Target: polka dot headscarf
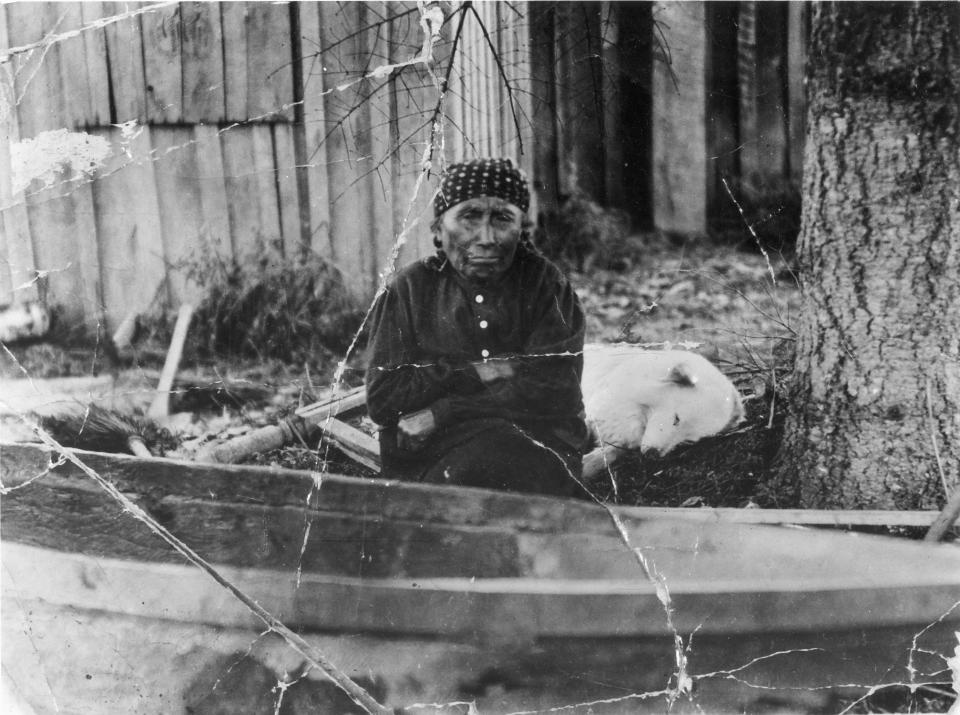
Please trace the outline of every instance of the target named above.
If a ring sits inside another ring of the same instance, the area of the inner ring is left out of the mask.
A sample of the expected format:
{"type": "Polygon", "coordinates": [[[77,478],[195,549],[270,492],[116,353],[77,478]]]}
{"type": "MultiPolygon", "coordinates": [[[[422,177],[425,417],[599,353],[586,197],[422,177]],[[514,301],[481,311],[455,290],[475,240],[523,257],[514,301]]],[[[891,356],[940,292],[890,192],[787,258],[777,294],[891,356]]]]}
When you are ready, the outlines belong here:
{"type": "Polygon", "coordinates": [[[510,159],[488,158],[450,165],[443,174],[439,190],[434,199],[434,212],[437,217],[451,207],[466,200],[482,196],[490,196],[505,199],[525,212],[529,209],[530,195],[527,181],[522,171],[514,166],[510,159]]]}

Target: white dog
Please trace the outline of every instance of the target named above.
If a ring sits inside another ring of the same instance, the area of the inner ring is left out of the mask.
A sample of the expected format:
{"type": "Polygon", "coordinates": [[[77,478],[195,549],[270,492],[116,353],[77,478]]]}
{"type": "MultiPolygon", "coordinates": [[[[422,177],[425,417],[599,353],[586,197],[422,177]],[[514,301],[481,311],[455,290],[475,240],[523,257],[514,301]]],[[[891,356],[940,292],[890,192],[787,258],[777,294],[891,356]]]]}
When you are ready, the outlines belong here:
{"type": "Polygon", "coordinates": [[[741,398],[732,382],[704,357],[695,353],[679,350],[654,351],[622,344],[618,345],[589,345],[585,347],[582,386],[587,422],[598,446],[584,457],[584,477],[592,476],[609,466],[626,450],[637,449],[665,454],[681,443],[692,442],[730,429],[741,421],[744,413],[741,398]]]}

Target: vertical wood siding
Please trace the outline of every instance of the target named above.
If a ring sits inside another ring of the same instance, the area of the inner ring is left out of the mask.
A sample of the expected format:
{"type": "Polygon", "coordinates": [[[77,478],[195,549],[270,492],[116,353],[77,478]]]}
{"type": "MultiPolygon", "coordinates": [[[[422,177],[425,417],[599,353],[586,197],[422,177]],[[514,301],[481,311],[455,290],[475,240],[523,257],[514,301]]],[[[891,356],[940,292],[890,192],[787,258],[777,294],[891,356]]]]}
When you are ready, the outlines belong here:
{"type": "MultiPolygon", "coordinates": [[[[559,196],[583,189],[602,202],[617,204],[637,169],[620,167],[626,108],[616,106],[626,4],[616,3],[452,3],[430,69],[418,64],[371,75],[378,66],[408,62],[420,52],[424,39],[416,2],[181,2],[145,11],[146,4],[111,2],[0,4],[0,124],[6,137],[0,155],[0,303],[38,298],[60,307],[69,320],[95,330],[104,315],[113,326],[131,310],[170,309],[197,296],[183,266],[202,245],[225,259],[243,259],[270,241],[291,256],[312,250],[334,263],[357,298],[370,298],[387,272],[430,251],[431,196],[444,163],[486,155],[513,157],[536,186],[531,213],[554,207],[559,196]],[[18,192],[11,183],[11,144],[62,128],[104,138],[112,149],[109,161],[92,174],[70,166],[50,186],[37,181],[18,192]],[[419,182],[449,61],[454,62],[439,117],[443,148],[431,157],[429,180],[419,182]],[[4,49],[34,44],[36,48],[2,58],[4,49]],[[455,57],[451,57],[453,36],[465,12],[455,57]]],[[[680,210],[685,192],[696,192],[704,204],[703,159],[712,148],[703,137],[671,141],[669,129],[678,115],[703,125],[700,99],[681,102],[670,77],[661,73],[654,103],[665,148],[658,171],[659,203],[703,224],[698,208],[680,210]],[[680,177],[669,166],[701,167],[680,177]]],[[[700,46],[675,46],[675,71],[704,75],[702,5],[666,3],[657,6],[687,25],[700,46]]],[[[795,167],[802,115],[801,86],[791,79],[789,98],[775,109],[792,123],[768,131],[787,171],[795,167]]],[[[797,32],[799,6],[790,5],[788,77],[795,78],[802,62],[803,37],[797,32]]],[[[752,119],[745,107],[740,132],[752,119]]],[[[764,126],[764,106],[753,113],[764,126]]]]}
{"type": "MultiPolygon", "coordinates": [[[[198,296],[184,265],[204,244],[223,259],[245,258],[270,241],[291,256],[314,250],[334,262],[357,297],[372,296],[384,271],[432,250],[428,232],[431,183],[411,203],[439,94],[435,78],[420,65],[390,75],[363,78],[379,65],[407,61],[421,50],[423,39],[416,2],[318,3],[177,3],[143,12],[146,3],[88,2],[84,3],[17,3],[0,7],[0,50],[40,43],[36,49],[11,55],[0,65],[4,106],[0,180],[0,303],[41,299],[58,308],[70,322],[94,330],[104,315],[114,326],[131,310],[169,309],[198,296]],[[111,148],[109,160],[92,175],[68,168],[49,186],[37,180],[16,194],[11,183],[11,145],[60,128],[104,138],[111,148]],[[396,261],[394,243],[401,229],[413,227],[396,261]],[[46,35],[82,31],[43,45],[46,35]]],[[[436,46],[434,71],[443,76],[450,38],[436,46]]]]}

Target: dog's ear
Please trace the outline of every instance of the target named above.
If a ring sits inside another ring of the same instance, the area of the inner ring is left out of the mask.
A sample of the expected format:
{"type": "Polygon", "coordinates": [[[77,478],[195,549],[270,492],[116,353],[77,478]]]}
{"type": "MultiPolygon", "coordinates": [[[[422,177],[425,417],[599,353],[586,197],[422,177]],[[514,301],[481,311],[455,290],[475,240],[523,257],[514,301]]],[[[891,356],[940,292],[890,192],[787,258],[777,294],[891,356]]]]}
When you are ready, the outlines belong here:
{"type": "Polygon", "coordinates": [[[697,378],[693,374],[685,363],[677,363],[671,369],[668,374],[668,381],[682,387],[694,387],[697,382],[697,378]]]}

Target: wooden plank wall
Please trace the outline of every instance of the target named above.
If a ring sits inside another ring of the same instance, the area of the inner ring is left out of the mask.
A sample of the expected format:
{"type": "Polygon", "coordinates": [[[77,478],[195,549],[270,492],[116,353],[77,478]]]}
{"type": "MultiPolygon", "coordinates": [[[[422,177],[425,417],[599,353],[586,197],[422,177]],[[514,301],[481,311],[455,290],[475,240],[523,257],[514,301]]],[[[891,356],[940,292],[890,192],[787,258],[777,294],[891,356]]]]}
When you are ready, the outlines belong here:
{"type": "MultiPolygon", "coordinates": [[[[203,245],[224,260],[248,256],[269,241],[290,255],[313,250],[338,265],[355,296],[368,299],[391,268],[431,251],[430,200],[442,162],[489,155],[514,157],[537,187],[532,213],[579,189],[608,204],[619,201],[625,108],[616,108],[626,3],[506,3],[444,4],[449,15],[431,72],[420,64],[375,74],[380,65],[403,63],[418,55],[423,39],[416,2],[370,2],[181,2],[148,10],[142,2],[13,3],[0,6],[0,82],[7,104],[0,120],[8,144],[62,128],[108,141],[112,156],[94,171],[71,165],[50,186],[36,181],[17,194],[10,180],[12,155],[0,150],[0,303],[40,298],[61,307],[70,320],[92,330],[103,320],[116,324],[129,310],[168,309],[198,296],[184,269],[185,260],[203,245]],[[460,13],[464,24],[443,104],[443,151],[434,155],[431,175],[414,198],[460,13]],[[5,56],[2,48],[34,47],[5,56]]],[[[661,2],[654,5],[672,51],[673,68],[653,62],[653,174],[658,228],[702,233],[712,190],[706,158],[717,154],[716,133],[704,133],[709,39],[702,3],[661,2]]],[[[790,4],[786,29],[788,94],[771,104],[764,88],[782,80],[782,53],[746,21],[774,11],[765,3],[742,3],[743,80],[750,94],[735,101],[738,146],[751,138],[737,162],[745,173],[757,165],[797,176],[802,135],[802,5],[790,4]]]]}
{"type": "MultiPolygon", "coordinates": [[[[111,329],[130,311],[169,310],[198,296],[184,263],[203,246],[223,260],[246,257],[270,241],[291,256],[314,250],[336,264],[356,297],[369,299],[386,271],[433,250],[428,229],[436,171],[412,201],[439,95],[437,81],[449,61],[451,24],[434,50],[433,74],[418,64],[384,75],[371,75],[380,64],[406,62],[418,54],[424,41],[416,2],[232,3],[181,2],[147,10],[147,3],[75,2],[0,5],[0,78],[7,111],[1,115],[5,150],[0,152],[2,240],[0,247],[0,304],[39,298],[58,308],[67,321],[93,332],[105,318],[111,329]],[[110,146],[110,156],[100,167],[68,167],[50,186],[35,181],[17,195],[10,182],[10,143],[62,129],[102,139],[110,146]],[[395,239],[407,228],[406,242],[398,252],[395,239]]],[[[519,152],[515,134],[499,130],[505,100],[497,93],[494,100],[477,102],[491,117],[474,119],[475,135],[488,152],[519,152]]],[[[501,33],[496,3],[480,10],[519,87],[525,79],[522,24],[501,33]]],[[[475,43],[471,66],[490,61],[485,45],[475,43]]],[[[455,157],[449,142],[446,155],[434,157],[435,166],[455,157]]],[[[448,96],[444,110],[454,114],[459,101],[448,96]]],[[[499,83],[491,82],[480,90],[495,94],[499,83]]]]}

